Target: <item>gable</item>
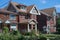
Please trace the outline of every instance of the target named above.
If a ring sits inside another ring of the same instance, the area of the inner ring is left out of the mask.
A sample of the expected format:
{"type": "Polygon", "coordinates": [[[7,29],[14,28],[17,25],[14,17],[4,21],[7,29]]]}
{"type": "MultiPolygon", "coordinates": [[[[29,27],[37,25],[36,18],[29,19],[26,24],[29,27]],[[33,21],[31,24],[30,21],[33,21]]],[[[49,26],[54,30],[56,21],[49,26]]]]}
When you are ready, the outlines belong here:
{"type": "Polygon", "coordinates": [[[33,21],[31,21],[30,24],[35,24],[35,22],[33,21]]]}
{"type": "Polygon", "coordinates": [[[38,11],[36,8],[37,7],[33,7],[30,12],[32,14],[36,14],[37,16],[39,12],[38,11]]]}
{"type": "Polygon", "coordinates": [[[7,10],[12,12],[16,12],[16,10],[12,4],[10,3],[7,9],[7,10]]]}
{"type": "Polygon", "coordinates": [[[53,16],[56,16],[56,12],[54,10],[53,12],[53,16]]]}

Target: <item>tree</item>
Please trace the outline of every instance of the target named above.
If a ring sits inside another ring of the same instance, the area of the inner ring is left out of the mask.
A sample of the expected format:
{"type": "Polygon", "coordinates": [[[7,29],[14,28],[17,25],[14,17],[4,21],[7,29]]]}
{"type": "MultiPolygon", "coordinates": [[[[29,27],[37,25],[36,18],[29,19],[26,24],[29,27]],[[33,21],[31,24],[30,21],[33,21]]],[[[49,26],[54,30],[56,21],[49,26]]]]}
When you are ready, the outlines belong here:
{"type": "Polygon", "coordinates": [[[57,31],[59,35],[60,33],[60,18],[58,18],[57,21],[57,31]]]}

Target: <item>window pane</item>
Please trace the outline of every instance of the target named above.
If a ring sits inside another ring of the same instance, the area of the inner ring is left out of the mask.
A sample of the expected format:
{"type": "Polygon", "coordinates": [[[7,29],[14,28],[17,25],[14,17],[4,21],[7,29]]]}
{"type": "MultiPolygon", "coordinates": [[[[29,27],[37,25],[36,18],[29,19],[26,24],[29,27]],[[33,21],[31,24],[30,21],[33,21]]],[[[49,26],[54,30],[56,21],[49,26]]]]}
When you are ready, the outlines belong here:
{"type": "Polygon", "coordinates": [[[16,16],[11,14],[10,17],[11,20],[15,20],[16,18],[16,16]]]}
{"type": "Polygon", "coordinates": [[[12,24],[11,27],[12,30],[16,30],[16,24],[12,24]]]}

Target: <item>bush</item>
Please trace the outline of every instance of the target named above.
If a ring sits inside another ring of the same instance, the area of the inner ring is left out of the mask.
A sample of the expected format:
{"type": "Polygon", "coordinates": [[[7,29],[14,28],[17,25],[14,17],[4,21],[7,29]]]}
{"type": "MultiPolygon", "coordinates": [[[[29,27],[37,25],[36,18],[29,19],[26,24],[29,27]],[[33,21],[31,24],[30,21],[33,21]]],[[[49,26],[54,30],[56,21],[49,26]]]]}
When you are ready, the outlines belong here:
{"type": "Polygon", "coordinates": [[[8,33],[9,31],[8,27],[4,27],[3,29],[3,33],[8,33]]]}
{"type": "Polygon", "coordinates": [[[14,30],[10,33],[7,27],[5,27],[4,26],[3,31],[0,35],[0,40],[20,40],[18,39],[22,40],[24,37],[20,34],[18,30],[14,31],[14,30]]]}
{"type": "Polygon", "coordinates": [[[46,36],[40,33],[38,37],[38,40],[47,40],[46,36]]]}
{"type": "Polygon", "coordinates": [[[45,37],[40,37],[40,40],[47,40],[47,38],[45,37]]]}
{"type": "Polygon", "coordinates": [[[56,36],[54,40],[60,40],[60,36],[56,36]]]}

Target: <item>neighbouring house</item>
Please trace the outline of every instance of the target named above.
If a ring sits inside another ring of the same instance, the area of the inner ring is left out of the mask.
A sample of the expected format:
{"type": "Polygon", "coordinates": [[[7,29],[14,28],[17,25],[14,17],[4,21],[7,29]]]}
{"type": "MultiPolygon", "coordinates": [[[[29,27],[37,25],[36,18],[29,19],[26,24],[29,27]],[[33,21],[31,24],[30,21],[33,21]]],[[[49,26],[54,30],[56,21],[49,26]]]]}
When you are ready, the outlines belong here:
{"type": "Polygon", "coordinates": [[[57,33],[59,33],[60,27],[60,13],[57,13],[57,15],[56,22],[57,20],[56,24],[57,28],[56,26],[57,33]]]}
{"type": "Polygon", "coordinates": [[[60,18],[60,13],[57,13],[57,19],[60,18]]]}
{"type": "Polygon", "coordinates": [[[40,15],[40,13],[37,9],[35,5],[25,6],[27,5],[20,4],[13,2],[11,2],[8,6],[3,9],[0,9],[0,32],[1,32],[3,27],[5,26],[9,28],[10,31],[15,30],[19,30],[21,32],[29,32],[33,30],[37,31],[37,22],[38,24],[37,19],[37,15],[40,15]]]}
{"type": "Polygon", "coordinates": [[[38,26],[38,30],[43,31],[45,33],[51,33],[56,32],[56,10],[53,6],[53,8],[49,8],[41,10],[40,11],[41,15],[39,15],[37,16],[38,26]]]}

